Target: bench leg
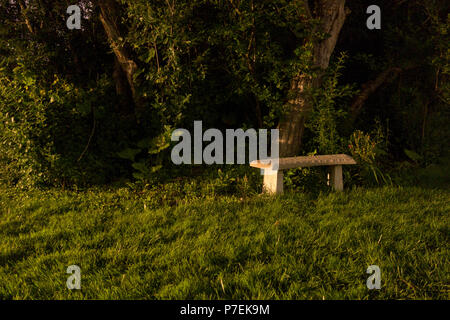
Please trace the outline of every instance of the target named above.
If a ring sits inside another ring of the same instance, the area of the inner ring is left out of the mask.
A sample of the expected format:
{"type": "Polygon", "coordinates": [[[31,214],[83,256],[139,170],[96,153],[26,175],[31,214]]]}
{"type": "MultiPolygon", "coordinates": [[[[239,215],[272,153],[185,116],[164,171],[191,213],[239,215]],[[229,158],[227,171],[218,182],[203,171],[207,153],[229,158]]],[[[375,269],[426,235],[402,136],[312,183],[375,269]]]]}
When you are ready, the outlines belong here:
{"type": "Polygon", "coordinates": [[[264,174],[263,191],[265,193],[275,194],[279,194],[283,193],[283,171],[264,170],[264,174]]]}
{"type": "Polygon", "coordinates": [[[335,166],[331,166],[330,169],[330,183],[336,191],[343,191],[343,182],[342,167],[341,165],[337,165],[335,166]]]}

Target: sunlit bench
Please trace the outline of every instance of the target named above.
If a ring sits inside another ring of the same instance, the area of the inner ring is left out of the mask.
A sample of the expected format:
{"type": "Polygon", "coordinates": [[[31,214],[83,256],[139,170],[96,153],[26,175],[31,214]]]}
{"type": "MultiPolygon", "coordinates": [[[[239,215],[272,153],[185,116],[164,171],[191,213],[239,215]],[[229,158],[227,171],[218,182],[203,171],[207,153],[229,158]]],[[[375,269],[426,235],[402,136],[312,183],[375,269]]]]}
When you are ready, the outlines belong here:
{"type": "Polygon", "coordinates": [[[264,174],[263,191],[267,193],[278,194],[283,193],[283,170],[302,167],[327,166],[330,168],[328,185],[332,185],[335,190],[339,191],[343,191],[343,184],[342,165],[353,165],[357,163],[355,161],[351,156],[343,154],[337,154],[335,155],[304,156],[285,158],[280,158],[278,161],[278,168],[274,167],[274,163],[270,163],[270,161],[262,161],[258,160],[250,162],[250,166],[264,170],[264,174]]]}

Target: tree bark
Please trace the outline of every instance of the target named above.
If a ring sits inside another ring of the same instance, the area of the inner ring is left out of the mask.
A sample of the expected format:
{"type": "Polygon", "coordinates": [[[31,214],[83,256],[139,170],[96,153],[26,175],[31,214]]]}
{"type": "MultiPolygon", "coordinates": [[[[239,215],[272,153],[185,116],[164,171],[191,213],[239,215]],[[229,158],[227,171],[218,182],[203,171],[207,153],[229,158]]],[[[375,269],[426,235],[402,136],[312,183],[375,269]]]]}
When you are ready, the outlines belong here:
{"type": "Polygon", "coordinates": [[[133,107],[129,105],[133,103],[133,95],[130,86],[128,82],[128,78],[123,69],[120,63],[116,57],[114,60],[114,65],[113,78],[115,85],[116,93],[119,99],[119,103],[117,105],[117,111],[122,114],[125,115],[129,114],[133,114],[133,107]]]}
{"type": "MultiPolygon", "coordinates": [[[[318,75],[314,77],[308,74],[298,74],[291,82],[291,94],[294,96],[288,102],[288,111],[280,120],[278,127],[280,134],[280,156],[285,157],[298,155],[301,149],[301,144],[305,126],[308,115],[313,107],[311,99],[309,95],[310,91],[320,86],[323,72],[328,67],[331,56],[334,50],[341,30],[344,24],[348,12],[345,7],[345,0],[319,0],[316,4],[313,15],[310,13],[310,18],[319,18],[321,22],[319,26],[320,31],[330,36],[321,41],[313,41],[313,65],[314,69],[318,69],[318,75]]],[[[305,1],[306,11],[311,12],[307,1],[305,1]]]]}
{"type": "Polygon", "coordinates": [[[100,7],[100,20],[104,28],[112,49],[115,55],[115,68],[113,76],[116,84],[116,92],[121,98],[122,102],[129,100],[130,94],[132,101],[128,101],[121,109],[127,113],[134,113],[134,107],[139,107],[140,103],[136,91],[134,79],[134,76],[138,68],[129,51],[125,46],[121,44],[121,34],[118,21],[120,19],[119,8],[115,0],[100,0],[98,3],[100,7]],[[134,106],[130,105],[130,102],[135,105],[134,106]]]}

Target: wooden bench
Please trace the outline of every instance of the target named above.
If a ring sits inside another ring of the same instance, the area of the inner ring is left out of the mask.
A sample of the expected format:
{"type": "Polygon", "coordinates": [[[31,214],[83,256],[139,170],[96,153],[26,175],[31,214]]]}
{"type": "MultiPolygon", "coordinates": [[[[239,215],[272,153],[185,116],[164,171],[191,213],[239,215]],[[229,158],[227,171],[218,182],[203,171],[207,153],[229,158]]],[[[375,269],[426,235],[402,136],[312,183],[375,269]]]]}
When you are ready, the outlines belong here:
{"type": "Polygon", "coordinates": [[[263,191],[267,193],[278,194],[283,193],[283,170],[302,167],[327,166],[330,168],[329,179],[328,183],[332,185],[335,190],[339,191],[343,191],[343,186],[342,165],[353,165],[357,163],[355,161],[351,156],[343,154],[338,154],[334,155],[302,156],[298,157],[282,158],[278,159],[278,167],[277,169],[273,167],[273,163],[267,163],[270,161],[262,161],[258,160],[250,162],[250,166],[264,170],[264,178],[263,191]]]}

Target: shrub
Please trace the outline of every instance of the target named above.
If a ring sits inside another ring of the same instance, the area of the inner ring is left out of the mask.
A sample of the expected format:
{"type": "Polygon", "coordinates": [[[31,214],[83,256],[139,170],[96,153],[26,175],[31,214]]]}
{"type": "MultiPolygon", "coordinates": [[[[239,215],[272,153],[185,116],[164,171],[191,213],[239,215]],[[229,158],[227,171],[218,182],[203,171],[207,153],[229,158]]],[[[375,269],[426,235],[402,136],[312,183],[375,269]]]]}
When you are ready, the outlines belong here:
{"type": "Polygon", "coordinates": [[[386,139],[379,125],[376,130],[370,134],[357,130],[352,134],[349,143],[349,148],[352,155],[359,165],[359,171],[356,175],[361,182],[363,181],[367,184],[373,183],[380,184],[384,183],[391,184],[392,180],[388,174],[383,172],[381,158],[387,155],[384,146],[386,139]]]}

